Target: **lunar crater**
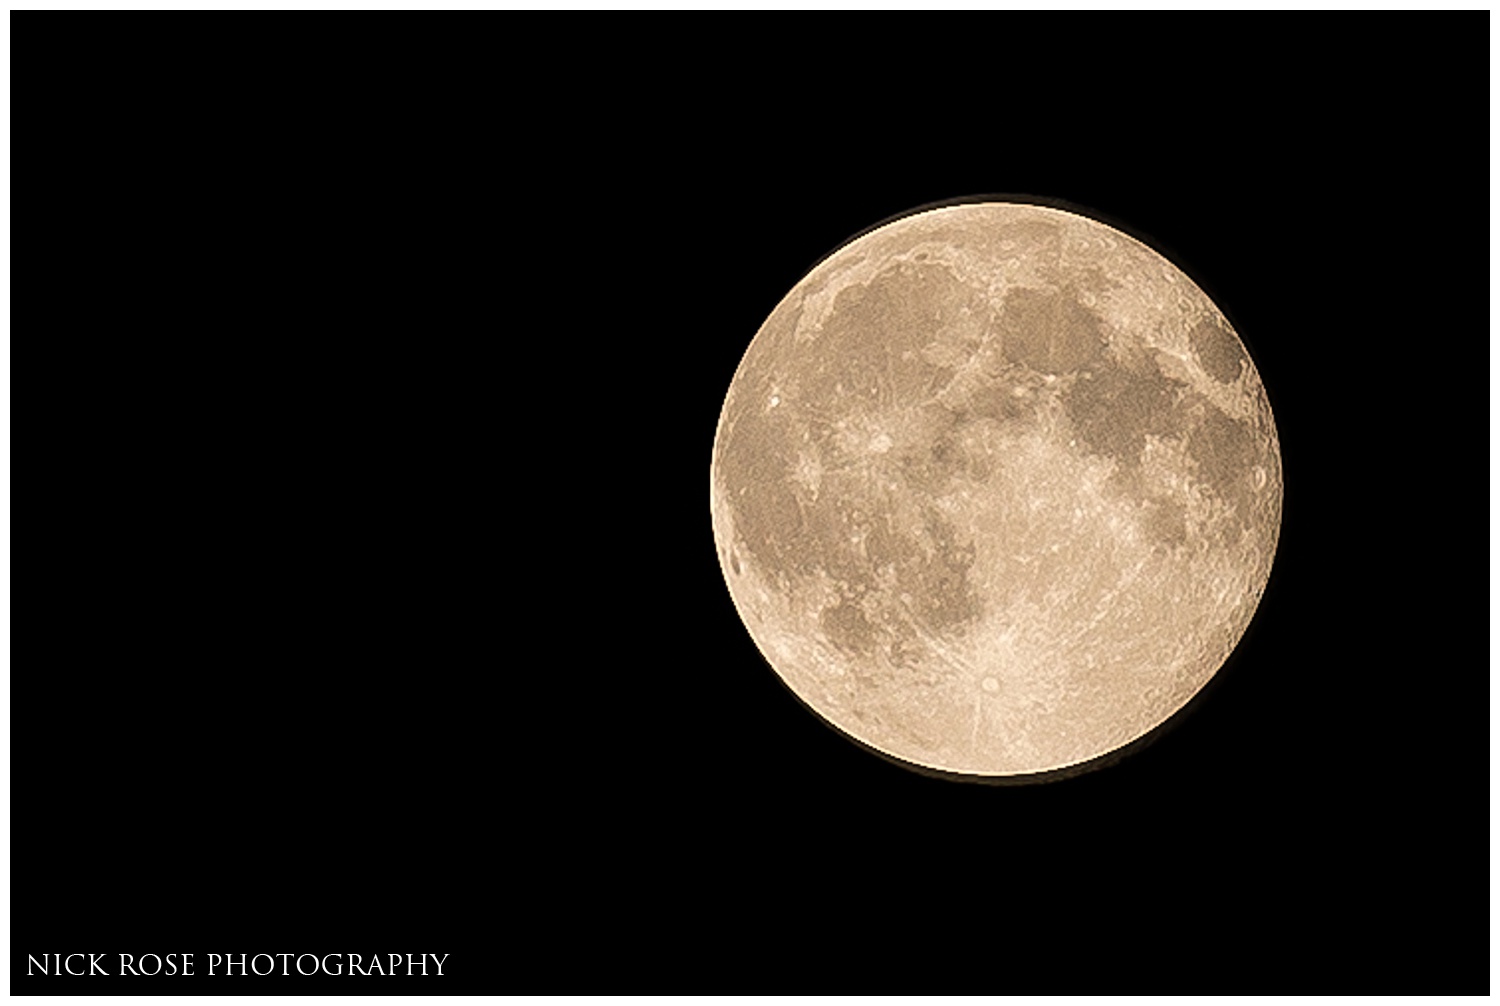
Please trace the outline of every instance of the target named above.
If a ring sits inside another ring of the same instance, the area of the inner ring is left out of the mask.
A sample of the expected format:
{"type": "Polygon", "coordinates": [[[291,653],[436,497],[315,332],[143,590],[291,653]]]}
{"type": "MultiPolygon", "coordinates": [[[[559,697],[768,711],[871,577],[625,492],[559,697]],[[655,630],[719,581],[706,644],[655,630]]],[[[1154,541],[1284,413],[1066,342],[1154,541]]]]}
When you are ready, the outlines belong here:
{"type": "Polygon", "coordinates": [[[1049,209],[991,204],[932,211],[871,232],[824,262],[785,299],[754,338],[726,398],[712,464],[714,531],[728,560],[729,589],[756,643],[788,685],[834,725],[886,753],[924,766],[977,775],[1014,775],[1057,769],[1107,753],[1166,719],[1210,678],[1244,630],[1269,572],[1280,519],[1280,453],[1265,395],[1248,354],[1207,297],[1156,253],[1094,221],[1049,209]]]}

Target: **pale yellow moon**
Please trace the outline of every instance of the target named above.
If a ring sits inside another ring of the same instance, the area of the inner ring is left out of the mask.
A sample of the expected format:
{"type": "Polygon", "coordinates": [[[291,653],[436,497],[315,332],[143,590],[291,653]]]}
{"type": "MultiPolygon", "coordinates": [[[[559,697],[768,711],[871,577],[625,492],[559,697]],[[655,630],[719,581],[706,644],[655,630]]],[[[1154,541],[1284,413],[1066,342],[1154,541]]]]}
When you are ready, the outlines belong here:
{"type": "Polygon", "coordinates": [[[1265,390],[1246,349],[1221,312],[1188,277],[1150,247],[1093,219],[1045,206],[983,202],[928,210],[869,231],[820,263],[782,300],[751,341],[724,400],[711,461],[711,521],[729,594],[759,650],[796,696],[846,735],[909,765],[977,777],[1027,776],[1085,765],[1142,737],[1185,705],[1216,673],[1248,627],[1270,573],[1281,523],[1282,477],[1278,438],[1265,390]]]}

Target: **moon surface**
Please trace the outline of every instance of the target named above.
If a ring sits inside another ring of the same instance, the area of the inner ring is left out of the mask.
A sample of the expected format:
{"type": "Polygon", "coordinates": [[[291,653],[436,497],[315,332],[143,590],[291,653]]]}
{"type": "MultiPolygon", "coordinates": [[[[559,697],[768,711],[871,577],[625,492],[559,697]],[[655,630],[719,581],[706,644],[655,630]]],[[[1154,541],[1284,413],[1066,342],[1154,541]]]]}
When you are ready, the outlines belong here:
{"type": "Polygon", "coordinates": [[[749,345],[723,403],[711,464],[711,514],[719,556],[732,599],[757,647],[796,696],[843,733],[904,763],[959,775],[998,777],[1048,773],[1093,761],[1145,735],[1185,705],[1215,674],[1246,630],[1269,577],[1281,520],[1282,473],[1276,429],[1261,378],[1238,336],[1209,298],[1170,262],[1135,239],[1087,217],[1035,204],[979,203],[924,211],[866,233],[821,262],[780,302],[749,345]]]}

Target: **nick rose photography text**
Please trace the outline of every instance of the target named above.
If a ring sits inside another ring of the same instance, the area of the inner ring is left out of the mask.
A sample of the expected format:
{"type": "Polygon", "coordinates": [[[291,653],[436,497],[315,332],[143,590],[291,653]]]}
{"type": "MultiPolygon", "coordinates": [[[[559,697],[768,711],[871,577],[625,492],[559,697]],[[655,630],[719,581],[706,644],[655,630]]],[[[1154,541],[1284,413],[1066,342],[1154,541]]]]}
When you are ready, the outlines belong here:
{"type": "Polygon", "coordinates": [[[27,955],[27,975],[191,976],[200,975],[266,976],[317,975],[442,976],[447,954],[235,954],[107,954],[74,953],[27,955]]]}

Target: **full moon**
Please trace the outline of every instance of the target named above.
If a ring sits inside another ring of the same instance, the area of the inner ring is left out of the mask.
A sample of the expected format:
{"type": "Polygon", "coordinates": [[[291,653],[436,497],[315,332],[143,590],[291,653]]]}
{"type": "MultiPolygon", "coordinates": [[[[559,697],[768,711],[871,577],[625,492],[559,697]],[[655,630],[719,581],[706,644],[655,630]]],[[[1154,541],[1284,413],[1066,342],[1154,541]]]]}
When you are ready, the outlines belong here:
{"type": "Polygon", "coordinates": [[[1142,737],[1180,710],[1216,673],[1248,627],[1270,574],[1282,514],[1282,471],[1276,429],[1262,381],[1239,336],[1204,292],[1163,256],[1125,234],[1085,216],[1033,204],[978,203],[924,211],[870,231],[822,261],[782,299],[751,341],[729,387],[717,428],[710,471],[712,527],[729,594],[757,648],[793,693],[839,731],[907,765],[976,777],[1030,776],[1086,765],[1142,737]]]}

